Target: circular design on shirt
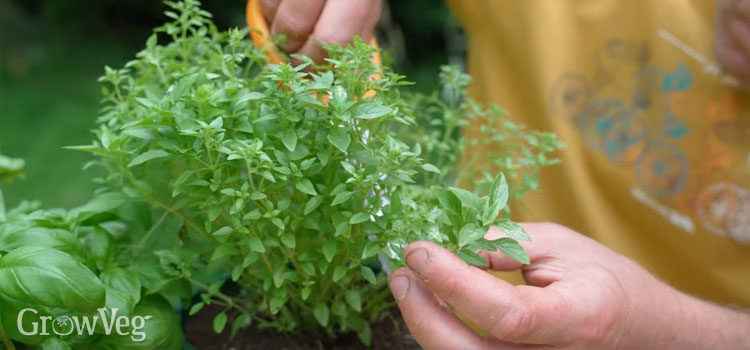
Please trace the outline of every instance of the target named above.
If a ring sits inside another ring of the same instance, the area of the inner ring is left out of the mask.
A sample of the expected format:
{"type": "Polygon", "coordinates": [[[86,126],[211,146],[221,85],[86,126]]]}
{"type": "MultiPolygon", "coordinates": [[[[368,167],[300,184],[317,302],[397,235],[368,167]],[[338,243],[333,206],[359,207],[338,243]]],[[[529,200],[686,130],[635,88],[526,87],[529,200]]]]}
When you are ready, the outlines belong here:
{"type": "Polygon", "coordinates": [[[552,113],[559,117],[570,120],[576,117],[583,110],[590,99],[592,94],[592,87],[590,81],[584,74],[577,72],[567,72],[560,76],[552,85],[550,92],[550,106],[552,113]]]}
{"type": "Polygon", "coordinates": [[[705,229],[719,236],[727,236],[739,243],[744,244],[750,244],[750,191],[732,183],[720,182],[711,185],[702,190],[698,196],[696,202],[696,213],[705,229]]]}
{"type": "Polygon", "coordinates": [[[645,150],[636,161],[635,166],[635,171],[637,180],[640,185],[651,194],[658,197],[664,197],[673,195],[681,190],[687,182],[689,173],[689,164],[684,154],[673,145],[666,143],[657,143],[655,144],[649,144],[645,150]]]}
{"type": "Polygon", "coordinates": [[[589,105],[581,114],[579,121],[579,127],[588,146],[607,155],[611,162],[623,164],[630,164],[638,158],[645,148],[646,142],[646,131],[640,115],[641,111],[631,107],[624,106],[619,100],[611,99],[600,99],[589,105]]]}

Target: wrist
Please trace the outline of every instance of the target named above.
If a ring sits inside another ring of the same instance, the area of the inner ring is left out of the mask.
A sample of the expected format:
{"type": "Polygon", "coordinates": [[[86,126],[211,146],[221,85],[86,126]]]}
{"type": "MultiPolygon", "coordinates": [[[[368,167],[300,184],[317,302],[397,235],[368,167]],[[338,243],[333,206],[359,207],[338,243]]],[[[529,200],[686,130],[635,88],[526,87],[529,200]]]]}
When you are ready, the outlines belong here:
{"type": "Polygon", "coordinates": [[[677,309],[671,320],[664,320],[675,324],[672,334],[664,334],[670,337],[663,339],[664,348],[741,348],[750,344],[750,313],[722,306],[676,291],[678,295],[676,299],[677,309]]]}
{"type": "Polygon", "coordinates": [[[653,279],[653,283],[644,283],[640,293],[638,298],[630,299],[638,305],[631,305],[631,314],[618,346],[622,348],[694,349],[721,348],[721,349],[746,347],[750,342],[750,313],[717,305],[683,293],[660,281],[653,279]]]}
{"type": "MultiPolygon", "coordinates": [[[[750,342],[750,313],[740,310],[722,306],[687,295],[682,294],[682,315],[685,320],[684,325],[683,336],[686,341],[685,345],[695,348],[734,349],[746,347],[750,342]]],[[[678,319],[681,315],[677,315],[678,319]]]]}

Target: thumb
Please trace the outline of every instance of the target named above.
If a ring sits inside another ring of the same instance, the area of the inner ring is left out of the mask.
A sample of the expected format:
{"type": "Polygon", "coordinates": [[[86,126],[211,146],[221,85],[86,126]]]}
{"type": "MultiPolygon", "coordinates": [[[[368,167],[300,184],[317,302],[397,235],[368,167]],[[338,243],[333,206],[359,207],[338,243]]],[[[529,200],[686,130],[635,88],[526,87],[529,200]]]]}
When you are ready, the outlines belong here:
{"type": "Polygon", "coordinates": [[[576,325],[571,314],[571,304],[568,299],[548,288],[541,288],[529,286],[514,286],[464,262],[448,251],[430,242],[416,242],[407,247],[405,253],[407,265],[424,283],[432,292],[475,324],[500,340],[518,343],[537,344],[558,344],[570,338],[576,325]]]}

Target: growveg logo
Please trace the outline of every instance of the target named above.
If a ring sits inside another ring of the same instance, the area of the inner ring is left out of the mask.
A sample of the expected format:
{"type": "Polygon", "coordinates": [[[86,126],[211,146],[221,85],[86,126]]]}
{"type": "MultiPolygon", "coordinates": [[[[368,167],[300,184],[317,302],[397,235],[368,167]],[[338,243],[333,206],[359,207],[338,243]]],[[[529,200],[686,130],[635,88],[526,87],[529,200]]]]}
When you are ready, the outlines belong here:
{"type": "Polygon", "coordinates": [[[50,316],[39,316],[38,320],[25,324],[24,319],[28,314],[39,315],[38,309],[30,308],[25,308],[18,313],[17,322],[17,330],[24,336],[48,335],[67,336],[73,334],[80,335],[93,335],[95,331],[101,329],[105,335],[117,334],[123,336],[129,336],[135,342],[141,342],[146,339],[147,333],[140,331],[146,326],[146,322],[151,319],[152,315],[128,317],[123,315],[118,316],[119,308],[114,308],[108,311],[105,307],[97,309],[98,314],[91,316],[87,315],[59,316],[54,318],[50,316]]]}

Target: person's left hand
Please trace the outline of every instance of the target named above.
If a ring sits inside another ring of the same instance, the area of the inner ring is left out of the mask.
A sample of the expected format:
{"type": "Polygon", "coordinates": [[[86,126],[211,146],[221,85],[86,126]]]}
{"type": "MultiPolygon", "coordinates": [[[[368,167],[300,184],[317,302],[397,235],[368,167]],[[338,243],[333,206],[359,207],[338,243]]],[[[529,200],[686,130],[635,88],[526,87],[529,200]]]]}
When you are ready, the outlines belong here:
{"type": "Polygon", "coordinates": [[[750,0],[717,0],[716,37],[716,49],[718,60],[724,69],[733,76],[739,79],[742,85],[746,87],[750,87],[750,0]]]}
{"type": "Polygon", "coordinates": [[[347,45],[355,35],[359,35],[367,43],[374,34],[375,27],[380,14],[382,0],[260,0],[261,8],[264,16],[269,24],[272,35],[284,34],[286,41],[280,45],[285,52],[305,55],[320,63],[327,55],[327,51],[323,48],[323,44],[347,45]]]}
{"type": "MultiPolygon", "coordinates": [[[[530,265],[521,265],[499,252],[480,252],[493,270],[521,270],[528,285],[514,286],[476,267],[468,265],[445,249],[428,242],[416,242],[406,248],[405,257],[408,267],[395,270],[390,277],[390,286],[410,332],[424,349],[474,349],[521,348],[538,347],[605,348],[737,348],[750,343],[750,316],[704,302],[681,293],[656,279],[633,261],[576,232],[554,224],[523,224],[533,242],[522,242],[531,259],[530,265]],[[447,308],[444,303],[490,334],[485,337],[478,335],[447,308]]],[[[491,230],[488,239],[494,239],[502,234],[496,230],[491,230]]]]}

